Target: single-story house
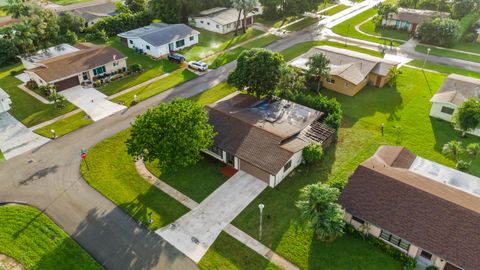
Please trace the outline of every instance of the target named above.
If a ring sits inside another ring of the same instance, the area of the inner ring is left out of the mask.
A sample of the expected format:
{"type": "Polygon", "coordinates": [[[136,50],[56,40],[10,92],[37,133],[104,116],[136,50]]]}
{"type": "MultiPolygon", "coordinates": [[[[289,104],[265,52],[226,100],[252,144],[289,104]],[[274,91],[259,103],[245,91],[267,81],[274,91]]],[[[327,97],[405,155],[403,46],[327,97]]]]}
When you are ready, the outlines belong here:
{"type": "Polygon", "coordinates": [[[0,88],[0,113],[6,112],[10,110],[12,102],[11,101],[9,94],[4,91],[4,90],[0,88]]]}
{"type": "Polygon", "coordinates": [[[194,45],[199,42],[199,32],[184,24],[176,24],[152,23],[151,25],[139,28],[118,34],[122,42],[129,47],[141,53],[145,53],[155,58],[159,58],[168,54],[173,51],[180,50],[194,45]]]}
{"type": "Polygon", "coordinates": [[[480,270],[480,232],[480,178],[464,173],[417,156],[403,147],[393,146],[381,146],[374,155],[362,163],[350,177],[338,200],[345,210],[345,222],[364,232],[380,239],[416,259],[422,265],[433,265],[442,270],[480,270]]]}
{"type": "Polygon", "coordinates": [[[352,97],[356,94],[368,84],[380,88],[384,86],[390,78],[391,74],[391,68],[399,65],[399,63],[391,60],[384,59],[361,53],[329,46],[319,46],[311,49],[306,53],[298,57],[291,61],[290,65],[304,70],[308,69],[307,64],[309,59],[316,54],[323,54],[330,60],[330,80],[323,79],[322,83],[323,87],[352,97]]]}
{"type": "Polygon", "coordinates": [[[320,121],[324,113],[283,99],[273,98],[258,99],[250,95],[236,93],[207,106],[209,121],[217,134],[214,140],[214,146],[205,152],[238,170],[242,170],[266,182],[273,188],[277,185],[295,168],[302,162],[302,150],[307,144],[318,143],[326,147],[331,143],[335,136],[335,131],[322,123],[320,121]]]}
{"type": "Polygon", "coordinates": [[[39,85],[54,84],[58,92],[84,83],[90,83],[97,80],[100,77],[119,71],[125,71],[127,67],[127,57],[113,47],[88,43],[80,43],[73,46],[64,44],[41,51],[34,55],[20,56],[25,69],[25,73],[29,75],[30,79],[34,81],[39,85]]]}
{"type": "Polygon", "coordinates": [[[102,3],[71,9],[68,6],[60,8],[57,12],[61,15],[65,12],[70,12],[85,19],[86,20],[85,27],[92,26],[100,20],[107,17],[114,16],[118,14],[116,5],[112,2],[108,2],[106,3],[102,3]]]}
{"type": "MultiPolygon", "coordinates": [[[[233,8],[217,7],[212,9],[204,10],[198,14],[200,15],[189,18],[189,24],[193,26],[217,33],[224,34],[234,31],[236,29],[239,12],[233,8]]],[[[247,14],[246,27],[252,26],[253,22],[253,17],[257,13],[252,12],[247,14]]],[[[241,12],[240,22],[239,29],[243,27],[243,11],[241,12]]]]}
{"type": "MultiPolygon", "coordinates": [[[[452,118],[458,107],[462,105],[467,99],[474,97],[480,98],[480,79],[476,79],[471,77],[463,76],[455,74],[450,74],[445,80],[435,95],[430,100],[432,107],[430,111],[430,116],[436,118],[451,122],[454,120],[452,118]]],[[[469,133],[480,136],[480,126],[469,133]]]]}
{"type": "Polygon", "coordinates": [[[397,13],[392,13],[387,20],[382,19],[382,25],[392,27],[401,30],[407,31],[413,33],[417,31],[419,25],[424,22],[432,19],[438,17],[449,17],[451,13],[445,12],[441,12],[429,10],[424,10],[403,8],[399,8],[397,13]]]}

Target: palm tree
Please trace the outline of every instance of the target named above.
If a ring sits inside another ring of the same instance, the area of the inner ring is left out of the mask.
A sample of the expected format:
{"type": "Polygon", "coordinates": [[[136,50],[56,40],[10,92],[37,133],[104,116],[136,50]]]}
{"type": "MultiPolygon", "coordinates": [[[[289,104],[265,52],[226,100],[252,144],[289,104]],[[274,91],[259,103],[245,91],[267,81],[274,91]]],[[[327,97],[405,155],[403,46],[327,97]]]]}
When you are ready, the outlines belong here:
{"type": "Polygon", "coordinates": [[[462,155],[463,150],[462,143],[458,141],[451,141],[449,142],[443,146],[442,153],[448,158],[458,163],[461,153],[462,155]]]}
{"type": "Polygon", "coordinates": [[[401,73],[401,71],[396,67],[398,66],[392,66],[390,69],[390,78],[388,84],[391,87],[396,85],[398,77],[401,73]]]}
{"type": "Polygon", "coordinates": [[[322,79],[330,80],[330,62],[328,58],[322,53],[313,56],[308,60],[307,65],[308,69],[306,74],[310,77],[316,78],[318,82],[317,83],[317,92],[319,92],[321,84],[322,79]]]}
{"type": "Polygon", "coordinates": [[[235,35],[236,37],[238,34],[238,29],[240,22],[241,15],[243,10],[244,6],[243,4],[244,0],[232,0],[232,4],[233,8],[235,8],[238,12],[238,17],[236,22],[235,35]]]}
{"type": "Polygon", "coordinates": [[[296,206],[300,209],[302,217],[307,220],[319,239],[332,241],[337,237],[343,235],[344,231],[343,230],[345,225],[343,220],[344,212],[337,201],[340,191],[336,188],[329,187],[328,185],[322,184],[312,184],[305,187],[301,190],[300,200],[296,202],[296,206]]]}
{"type": "Polygon", "coordinates": [[[243,15],[244,16],[243,23],[243,32],[246,33],[247,21],[247,15],[255,10],[255,7],[258,5],[257,0],[244,0],[243,15]]]}

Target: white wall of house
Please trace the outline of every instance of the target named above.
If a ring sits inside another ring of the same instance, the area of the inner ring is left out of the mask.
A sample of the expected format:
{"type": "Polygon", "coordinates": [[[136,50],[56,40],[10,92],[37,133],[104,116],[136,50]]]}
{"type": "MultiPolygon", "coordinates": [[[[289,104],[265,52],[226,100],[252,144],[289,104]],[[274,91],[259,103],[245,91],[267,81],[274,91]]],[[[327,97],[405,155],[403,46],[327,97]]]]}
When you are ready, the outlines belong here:
{"type": "Polygon", "coordinates": [[[291,166],[286,170],[285,171],[283,167],[275,176],[271,175],[270,176],[269,186],[271,187],[275,187],[276,186],[297,167],[301,164],[303,160],[302,151],[300,151],[296,153],[290,158],[289,162],[291,162],[291,166]]]}
{"type": "MultiPolygon", "coordinates": [[[[169,44],[165,44],[160,46],[154,46],[150,44],[144,40],[140,38],[127,38],[128,47],[132,49],[141,49],[145,53],[155,58],[159,58],[168,54],[170,50],[169,44]]],[[[171,47],[174,51],[183,49],[194,45],[198,43],[199,39],[198,35],[194,35],[181,39],[180,39],[170,43],[171,47]],[[177,43],[183,39],[185,44],[181,45],[177,43]]]]}
{"type": "Polygon", "coordinates": [[[225,25],[217,23],[210,18],[208,17],[195,17],[194,19],[193,17],[194,26],[200,28],[213,32],[224,34],[232,31],[235,30],[235,23],[231,24],[234,25],[228,28],[225,25]]]}
{"type": "Polygon", "coordinates": [[[10,106],[12,103],[10,97],[5,91],[0,88],[0,113],[7,112],[12,107],[10,106]]]}
{"type": "Polygon", "coordinates": [[[430,111],[430,116],[436,118],[437,118],[450,122],[452,122],[453,113],[451,114],[443,112],[442,113],[442,108],[447,107],[445,108],[454,109],[452,110],[456,111],[457,107],[455,104],[439,102],[434,102],[433,104],[432,102],[432,107],[430,111]]]}

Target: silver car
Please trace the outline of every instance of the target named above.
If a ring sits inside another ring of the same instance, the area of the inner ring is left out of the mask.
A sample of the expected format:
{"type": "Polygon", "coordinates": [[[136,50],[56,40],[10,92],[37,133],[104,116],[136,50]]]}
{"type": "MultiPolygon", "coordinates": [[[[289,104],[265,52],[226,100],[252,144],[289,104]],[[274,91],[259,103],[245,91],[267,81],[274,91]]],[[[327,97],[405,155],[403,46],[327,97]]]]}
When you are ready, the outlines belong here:
{"type": "Polygon", "coordinates": [[[205,63],[201,61],[191,61],[188,63],[188,67],[195,70],[202,71],[206,71],[208,69],[208,65],[205,63]]]}

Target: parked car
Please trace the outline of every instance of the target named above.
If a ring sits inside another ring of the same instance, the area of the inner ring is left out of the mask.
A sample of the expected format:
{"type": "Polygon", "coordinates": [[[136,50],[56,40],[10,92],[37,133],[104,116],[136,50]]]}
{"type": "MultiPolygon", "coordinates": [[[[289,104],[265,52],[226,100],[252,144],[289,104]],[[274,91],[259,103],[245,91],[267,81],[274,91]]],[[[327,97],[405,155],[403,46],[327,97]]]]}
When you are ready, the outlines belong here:
{"type": "Polygon", "coordinates": [[[170,53],[168,56],[168,60],[173,61],[179,63],[179,64],[184,62],[185,60],[185,59],[182,54],[176,53],[170,53]]]}
{"type": "Polygon", "coordinates": [[[191,61],[188,63],[188,67],[192,69],[194,69],[200,71],[206,71],[208,69],[208,65],[205,63],[201,61],[191,61]]]}

